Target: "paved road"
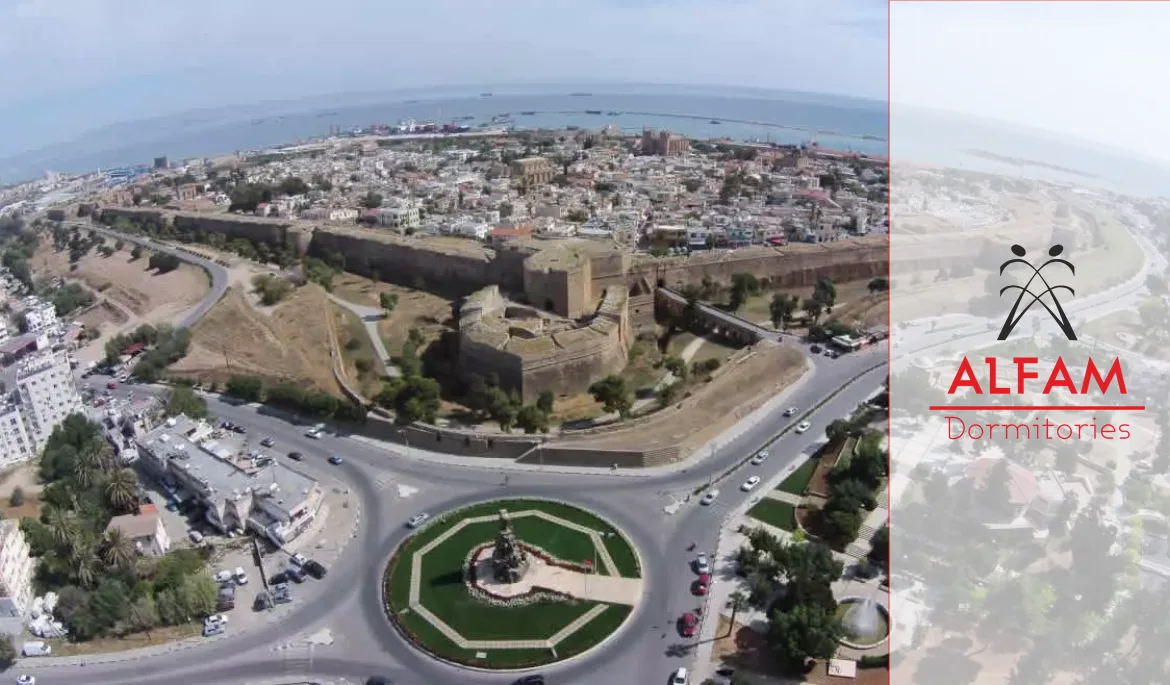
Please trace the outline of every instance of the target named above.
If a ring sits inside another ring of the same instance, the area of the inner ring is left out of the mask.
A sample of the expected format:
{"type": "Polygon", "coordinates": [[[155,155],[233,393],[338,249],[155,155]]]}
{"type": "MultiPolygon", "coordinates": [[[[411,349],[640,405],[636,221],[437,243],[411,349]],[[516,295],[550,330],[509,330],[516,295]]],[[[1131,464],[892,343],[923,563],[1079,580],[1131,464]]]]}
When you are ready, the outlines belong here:
{"type": "Polygon", "coordinates": [[[180,323],[180,327],[191,327],[201,319],[222,297],[228,286],[228,272],[224,267],[210,260],[173,248],[147,237],[113,231],[98,225],[78,223],[69,225],[86,230],[92,230],[110,239],[119,239],[136,244],[153,251],[171,254],[186,262],[203,268],[210,276],[211,286],[204,298],[187,312],[180,323]]]}
{"type": "MultiPolygon", "coordinates": [[[[878,350],[836,359],[814,358],[815,373],[776,401],[758,420],[741,422],[740,431],[700,461],[660,469],[612,471],[608,469],[557,469],[555,473],[523,465],[482,464],[454,469],[449,456],[375,445],[353,436],[335,434],[316,441],[302,435],[305,427],[270,409],[211,399],[208,406],[217,416],[247,425],[251,432],[275,437],[277,455],[296,449],[308,455],[298,468],[344,479],[361,502],[363,512],[356,536],[323,582],[303,586],[296,609],[277,625],[163,653],[152,652],[96,658],[83,666],[25,659],[13,672],[35,673],[41,685],[84,682],[94,685],[135,685],[165,681],[240,685],[248,679],[281,676],[306,679],[357,678],[379,673],[392,676],[398,685],[453,685],[512,682],[512,677],[468,671],[433,661],[403,642],[384,616],[379,595],[383,563],[406,534],[402,522],[418,511],[438,512],[475,501],[503,496],[526,495],[563,499],[593,509],[625,530],[642,552],[647,589],[635,617],[603,652],[545,670],[555,683],[662,682],[670,670],[689,662],[689,657],[667,656],[668,647],[680,641],[673,625],[680,614],[699,605],[690,594],[689,544],[714,551],[724,516],[746,495],[737,489],[748,469],[766,479],[801,458],[824,440],[823,427],[875,391],[885,378],[885,351],[878,350]],[[662,509],[728,470],[803,417],[782,418],[785,406],[810,409],[850,379],[876,365],[873,370],[807,417],[815,427],[803,435],[788,432],[768,448],[773,456],[762,467],[744,467],[729,477],[715,506],[699,507],[696,497],[671,517],[662,509]],[[334,634],[333,644],[307,648],[304,637],[325,627],[334,634]],[[397,483],[418,489],[407,500],[397,496],[397,483]],[[324,461],[331,453],[343,456],[346,462],[334,468],[324,461]]],[[[148,388],[123,386],[116,393],[149,392],[148,388]]],[[[94,377],[90,383],[103,387],[105,379],[94,377]]]]}
{"type": "Polygon", "coordinates": [[[386,311],[378,307],[372,307],[357,304],[347,301],[329,292],[328,296],[333,302],[346,309],[360,318],[365,329],[368,337],[374,347],[382,362],[387,374],[396,377],[402,374],[400,370],[392,364],[390,355],[385,347],[378,328],[378,321],[386,317],[386,311]]]}

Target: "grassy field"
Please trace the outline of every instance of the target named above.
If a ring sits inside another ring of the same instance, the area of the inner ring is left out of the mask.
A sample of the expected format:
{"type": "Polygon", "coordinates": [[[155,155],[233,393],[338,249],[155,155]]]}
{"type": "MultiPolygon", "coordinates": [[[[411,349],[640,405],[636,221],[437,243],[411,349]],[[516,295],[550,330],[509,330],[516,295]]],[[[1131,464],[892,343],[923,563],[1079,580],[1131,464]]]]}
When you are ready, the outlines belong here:
{"type": "Polygon", "coordinates": [[[815,471],[817,464],[817,460],[810,458],[803,463],[779,485],[776,489],[783,492],[795,495],[803,495],[815,471]]]}
{"type": "Polygon", "coordinates": [[[749,516],[777,528],[788,531],[793,531],[796,527],[795,508],[789,503],[766,497],[748,511],[749,516]]]}
{"type": "MultiPolygon", "coordinates": [[[[622,576],[635,577],[640,574],[634,550],[614,528],[584,510],[551,501],[502,500],[471,506],[435,521],[402,545],[385,580],[388,603],[402,625],[429,649],[444,658],[496,668],[519,667],[552,662],[585,651],[619,628],[633,607],[610,605],[602,614],[558,646],[556,658],[542,650],[502,650],[490,652],[486,660],[477,659],[474,651],[461,649],[425,620],[408,611],[411,554],[444,533],[453,523],[468,517],[496,514],[501,508],[513,512],[538,509],[607,534],[606,544],[622,576]]],[[[594,601],[575,601],[507,608],[488,605],[473,598],[463,586],[462,567],[469,549],[493,539],[499,527],[495,520],[468,525],[422,558],[420,596],[423,604],[468,639],[527,640],[547,638],[597,605],[594,601]]],[[[536,518],[522,517],[512,519],[517,537],[564,559],[585,561],[594,557],[593,543],[586,535],[536,518]]]]}

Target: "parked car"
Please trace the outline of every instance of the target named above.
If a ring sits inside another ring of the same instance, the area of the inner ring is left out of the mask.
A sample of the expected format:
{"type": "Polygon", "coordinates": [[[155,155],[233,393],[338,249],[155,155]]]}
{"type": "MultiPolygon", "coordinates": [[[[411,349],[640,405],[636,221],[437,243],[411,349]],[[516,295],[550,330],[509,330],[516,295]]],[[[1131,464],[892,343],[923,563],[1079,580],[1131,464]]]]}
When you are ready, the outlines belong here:
{"type": "Polygon", "coordinates": [[[109,390],[113,390],[117,388],[119,384],[115,381],[109,381],[105,387],[109,390]]]}
{"type": "Polygon", "coordinates": [[[783,412],[783,416],[787,417],[791,417],[795,415],[799,410],[795,407],[790,407],[783,412]]]}
{"type": "Polygon", "coordinates": [[[319,424],[310,428],[305,432],[305,436],[311,438],[316,439],[320,439],[323,433],[325,428],[323,424],[319,424]]]}
{"type": "Polygon", "coordinates": [[[188,536],[192,542],[197,544],[201,543],[203,539],[203,534],[196,530],[189,530],[188,536]]]}
{"type": "Polygon", "coordinates": [[[697,616],[691,612],[687,612],[680,617],[678,626],[680,635],[684,637],[694,637],[698,623],[697,616]]]}
{"type": "Polygon", "coordinates": [[[514,681],[512,685],[545,685],[546,682],[544,676],[539,674],[530,675],[524,676],[514,681]]]}
{"type": "Polygon", "coordinates": [[[291,589],[286,583],[272,585],[272,597],[275,603],[280,604],[292,602],[291,589]]]}
{"type": "Polygon", "coordinates": [[[285,568],[283,572],[285,577],[295,583],[299,584],[304,582],[305,577],[305,573],[302,565],[301,567],[290,565],[285,568]]]}
{"type": "Polygon", "coordinates": [[[805,432],[811,427],[811,423],[807,421],[803,421],[795,427],[795,433],[800,434],[805,432]]]}
{"type": "Polygon", "coordinates": [[[49,656],[52,652],[52,646],[43,641],[25,641],[22,647],[22,655],[26,657],[49,656]]]}
{"type": "Polygon", "coordinates": [[[314,560],[311,560],[302,566],[304,572],[315,579],[319,580],[326,576],[327,570],[322,564],[314,560]]]}
{"type": "Polygon", "coordinates": [[[238,585],[246,585],[248,582],[248,577],[243,567],[237,567],[233,574],[235,581],[238,585]]]}
{"type": "Polygon", "coordinates": [[[697,596],[704,596],[708,594],[709,588],[709,582],[703,582],[704,577],[709,580],[710,576],[705,574],[692,583],[692,593],[697,596]]]}
{"type": "Polygon", "coordinates": [[[236,424],[231,425],[231,430],[236,433],[242,434],[246,433],[246,427],[236,424]]]}
{"type": "Polygon", "coordinates": [[[328,458],[328,462],[333,465],[339,465],[343,463],[343,459],[340,456],[334,455],[328,458]]]}
{"type": "Polygon", "coordinates": [[[741,490],[744,492],[749,492],[760,483],[761,479],[757,476],[750,476],[741,486],[741,490]]]}
{"type": "Polygon", "coordinates": [[[263,591],[257,594],[253,607],[254,611],[265,611],[273,608],[274,604],[272,596],[267,591],[263,591]]]}
{"type": "Polygon", "coordinates": [[[710,563],[706,554],[700,553],[695,559],[693,563],[695,572],[701,575],[704,574],[709,574],[711,571],[710,563]]]}
{"type": "Polygon", "coordinates": [[[264,447],[269,448],[275,445],[275,440],[271,437],[266,437],[259,443],[264,447]]]}
{"type": "Polygon", "coordinates": [[[234,582],[235,577],[232,571],[224,569],[218,571],[214,574],[214,578],[217,583],[222,585],[222,584],[234,582]]]}
{"type": "Polygon", "coordinates": [[[20,674],[17,679],[17,685],[36,685],[36,678],[33,676],[25,674],[20,674]]]}
{"type": "Polygon", "coordinates": [[[670,681],[670,685],[688,685],[688,670],[684,667],[679,667],[672,676],[670,681]]]}
{"type": "Polygon", "coordinates": [[[390,679],[380,676],[370,676],[366,681],[365,685],[394,685],[390,679]]]}
{"type": "Polygon", "coordinates": [[[290,556],[290,562],[291,564],[299,567],[304,565],[310,560],[302,554],[297,553],[290,556]]]}
{"type": "Polygon", "coordinates": [[[220,623],[207,623],[205,622],[202,629],[202,636],[206,638],[224,633],[226,628],[226,624],[220,623]]]}
{"type": "Polygon", "coordinates": [[[768,451],[761,451],[751,459],[751,465],[759,465],[766,461],[769,455],[768,451]]]}
{"type": "Polygon", "coordinates": [[[289,458],[295,461],[302,461],[304,457],[302,453],[295,451],[288,453],[289,458]]]}
{"type": "Polygon", "coordinates": [[[225,585],[220,588],[217,598],[216,610],[221,612],[233,609],[235,605],[235,589],[233,585],[225,585]]]}
{"type": "Polygon", "coordinates": [[[720,491],[716,489],[709,491],[704,495],[700,501],[701,505],[707,506],[713,503],[720,493],[720,491]]]}
{"type": "Polygon", "coordinates": [[[420,526],[429,519],[429,514],[425,513],[420,513],[410,518],[407,523],[407,528],[416,528],[420,526]]]}

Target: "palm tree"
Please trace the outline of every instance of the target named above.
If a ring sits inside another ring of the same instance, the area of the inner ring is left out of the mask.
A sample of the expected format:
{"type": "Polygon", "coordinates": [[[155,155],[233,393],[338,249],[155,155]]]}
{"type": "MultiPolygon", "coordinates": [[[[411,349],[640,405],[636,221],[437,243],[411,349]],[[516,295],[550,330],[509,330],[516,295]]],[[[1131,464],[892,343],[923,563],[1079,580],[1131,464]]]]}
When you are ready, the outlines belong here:
{"type": "Polygon", "coordinates": [[[127,512],[135,508],[137,503],[138,481],[133,469],[123,468],[112,474],[106,488],[106,494],[111,505],[118,511],[127,512]]]}
{"type": "Polygon", "coordinates": [[[75,515],[70,511],[54,508],[49,511],[48,518],[48,524],[55,543],[60,547],[71,549],[76,541],[79,533],[78,523],[75,515]]]}
{"type": "Polygon", "coordinates": [[[747,597],[742,591],[736,590],[729,595],[726,606],[731,609],[732,613],[729,623],[728,637],[735,631],[735,619],[739,610],[747,606],[747,597]]]}
{"type": "Polygon", "coordinates": [[[120,530],[112,529],[107,532],[103,542],[102,557],[106,564],[120,570],[127,570],[133,567],[137,552],[133,541],[127,537],[120,530]]]}
{"type": "Polygon", "coordinates": [[[76,465],[73,478],[79,489],[86,490],[92,486],[95,478],[99,470],[99,466],[97,456],[93,450],[85,449],[78,454],[76,465]]]}
{"type": "Polygon", "coordinates": [[[80,543],[73,552],[72,558],[78,582],[83,587],[88,588],[92,586],[97,576],[98,566],[98,560],[91,543],[80,543]]]}

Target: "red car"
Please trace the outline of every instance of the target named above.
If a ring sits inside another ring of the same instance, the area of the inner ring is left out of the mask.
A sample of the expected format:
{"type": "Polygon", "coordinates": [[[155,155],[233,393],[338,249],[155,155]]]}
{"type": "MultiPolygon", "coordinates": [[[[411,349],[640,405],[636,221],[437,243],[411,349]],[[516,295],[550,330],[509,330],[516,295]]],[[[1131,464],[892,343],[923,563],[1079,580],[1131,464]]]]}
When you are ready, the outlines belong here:
{"type": "Polygon", "coordinates": [[[695,633],[698,622],[697,617],[694,613],[688,612],[681,617],[679,621],[679,632],[684,637],[693,637],[695,633]]]}
{"type": "Polygon", "coordinates": [[[108,382],[106,387],[111,390],[116,389],[118,386],[116,382],[115,381],[112,381],[108,382]]]}
{"type": "Polygon", "coordinates": [[[707,595],[710,584],[710,574],[701,574],[697,580],[692,584],[692,591],[694,595],[701,596],[707,595]]]}

